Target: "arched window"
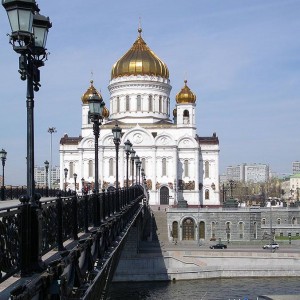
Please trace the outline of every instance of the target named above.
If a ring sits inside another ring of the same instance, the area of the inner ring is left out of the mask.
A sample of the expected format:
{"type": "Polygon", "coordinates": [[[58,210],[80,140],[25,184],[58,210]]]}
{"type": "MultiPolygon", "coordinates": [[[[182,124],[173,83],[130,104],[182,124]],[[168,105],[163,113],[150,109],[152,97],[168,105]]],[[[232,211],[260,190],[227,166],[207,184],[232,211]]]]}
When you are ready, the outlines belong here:
{"type": "Polygon", "coordinates": [[[93,177],[94,176],[93,171],[93,161],[91,160],[89,160],[88,165],[88,177],[93,177]]]}
{"type": "Polygon", "coordinates": [[[264,218],[262,218],[262,225],[265,225],[266,223],[266,219],[264,218]]]}
{"type": "Polygon", "coordinates": [[[141,95],[138,95],[137,98],[137,111],[141,111],[141,95]]]}
{"type": "Polygon", "coordinates": [[[166,171],[167,167],[166,158],[163,158],[162,161],[162,176],[166,176],[166,171]]]}
{"type": "Polygon", "coordinates": [[[281,219],[279,217],[277,220],[277,224],[280,225],[281,223],[281,219]]]}
{"type": "Polygon", "coordinates": [[[113,176],[114,174],[114,162],[112,158],[110,158],[109,161],[109,176],[113,176]]]}
{"type": "Polygon", "coordinates": [[[159,96],[159,113],[163,112],[162,111],[162,96],[159,96]]]}
{"type": "Polygon", "coordinates": [[[209,176],[209,163],[207,160],[205,163],[205,173],[204,171],[205,175],[205,178],[208,178],[209,176]]]}
{"type": "Polygon", "coordinates": [[[230,230],[231,232],[230,227],[230,222],[226,222],[226,232],[228,242],[230,239],[230,230]]]}
{"type": "Polygon", "coordinates": [[[171,235],[173,238],[174,239],[178,239],[178,222],[176,221],[175,220],[172,224],[172,231],[171,235]]]}
{"type": "Polygon", "coordinates": [[[183,124],[189,124],[190,123],[189,120],[190,119],[189,116],[189,111],[188,110],[184,110],[183,115],[183,124]]]}
{"type": "Polygon", "coordinates": [[[153,99],[152,95],[149,95],[149,103],[148,110],[149,112],[153,112],[153,99]]]}
{"type": "Polygon", "coordinates": [[[130,111],[130,104],[129,97],[127,94],[126,99],[126,111],[130,111]]]}
{"type": "Polygon", "coordinates": [[[141,161],[142,163],[141,168],[145,169],[144,170],[145,175],[146,173],[146,162],[145,158],[142,158],[141,161]]]}
{"type": "Polygon", "coordinates": [[[205,200],[209,200],[209,191],[207,188],[205,191],[205,200]]]}
{"type": "Polygon", "coordinates": [[[295,225],[297,224],[297,220],[296,217],[293,217],[292,220],[292,224],[295,225]]]}
{"type": "Polygon", "coordinates": [[[117,97],[117,111],[115,112],[119,113],[120,111],[120,99],[121,98],[117,97]]]}
{"type": "Polygon", "coordinates": [[[216,225],[215,222],[212,222],[211,225],[211,238],[215,239],[215,229],[216,225]]]}
{"type": "Polygon", "coordinates": [[[184,176],[187,177],[189,176],[189,161],[188,160],[184,160],[184,176]]]}
{"type": "Polygon", "coordinates": [[[68,175],[69,173],[69,178],[72,178],[74,173],[74,164],[75,163],[71,162],[69,164],[69,170],[68,175]]]}
{"type": "Polygon", "coordinates": [[[244,233],[244,223],[243,222],[239,222],[239,235],[240,239],[243,239],[244,233]]]}

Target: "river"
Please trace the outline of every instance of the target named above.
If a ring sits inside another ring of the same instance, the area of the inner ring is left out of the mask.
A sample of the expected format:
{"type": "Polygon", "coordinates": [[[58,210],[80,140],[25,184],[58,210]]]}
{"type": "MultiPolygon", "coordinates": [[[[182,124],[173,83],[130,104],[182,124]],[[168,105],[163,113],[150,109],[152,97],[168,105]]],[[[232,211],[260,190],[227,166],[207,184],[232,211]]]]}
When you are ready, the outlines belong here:
{"type": "Polygon", "coordinates": [[[132,282],[120,283],[114,283],[111,285],[108,300],[142,300],[146,299],[165,300],[212,300],[257,300],[264,299],[260,295],[287,295],[285,294],[299,295],[300,300],[300,289],[299,278],[295,277],[291,278],[243,278],[213,279],[192,280],[169,282],[150,282],[136,283],[132,282]]]}

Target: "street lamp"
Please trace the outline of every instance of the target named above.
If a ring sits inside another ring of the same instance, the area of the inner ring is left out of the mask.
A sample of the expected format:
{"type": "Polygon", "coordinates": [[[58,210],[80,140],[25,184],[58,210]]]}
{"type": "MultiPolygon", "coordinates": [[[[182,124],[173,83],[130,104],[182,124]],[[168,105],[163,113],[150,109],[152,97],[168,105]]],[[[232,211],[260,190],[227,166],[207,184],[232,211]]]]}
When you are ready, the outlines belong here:
{"type": "Polygon", "coordinates": [[[134,165],[135,155],[136,151],[132,148],[130,153],[132,166],[132,187],[134,184],[134,165]]]}
{"type": "Polygon", "coordinates": [[[73,175],[75,187],[75,194],[76,192],[76,185],[77,179],[77,175],[75,172],[73,175]]]}
{"type": "Polygon", "coordinates": [[[85,192],[84,187],[85,179],[83,178],[81,178],[82,190],[83,194],[85,192]]]}
{"type": "Polygon", "coordinates": [[[13,50],[20,55],[19,60],[19,72],[21,75],[21,80],[25,81],[27,78],[27,192],[33,205],[36,201],[34,195],[35,186],[34,185],[34,91],[37,92],[40,86],[40,73],[39,68],[44,65],[44,61],[47,60],[46,41],[49,28],[52,26],[48,18],[39,14],[39,9],[35,1],[36,0],[2,0],[2,4],[7,13],[11,28],[10,43],[13,47],[13,50]]]}
{"type": "Polygon", "coordinates": [[[48,129],[48,133],[50,133],[50,176],[49,187],[51,190],[52,186],[52,134],[57,132],[55,127],[49,127],[48,129]]]}
{"type": "Polygon", "coordinates": [[[118,191],[119,184],[118,179],[119,178],[118,173],[118,155],[120,142],[122,130],[118,125],[117,123],[114,128],[112,130],[113,135],[114,139],[113,140],[115,145],[116,153],[116,190],[118,191]]]}
{"type": "Polygon", "coordinates": [[[134,159],[135,159],[136,171],[136,184],[138,184],[138,171],[139,161],[139,157],[137,154],[134,159]]]}
{"type": "Polygon", "coordinates": [[[141,171],[141,167],[142,163],[140,159],[138,162],[138,183],[140,186],[140,181],[141,171]]]}
{"type": "Polygon", "coordinates": [[[131,149],[132,145],[130,141],[128,140],[123,144],[125,145],[126,161],[126,188],[128,189],[129,184],[128,181],[128,168],[129,160],[129,156],[131,152],[131,149]]]}
{"type": "Polygon", "coordinates": [[[5,200],[5,179],[4,170],[5,164],[7,153],[3,148],[0,152],[0,156],[2,163],[2,179],[1,196],[1,200],[5,200]]]}
{"type": "Polygon", "coordinates": [[[66,167],[64,170],[65,184],[65,189],[64,187],[65,195],[66,195],[67,180],[68,170],[66,167]]]}
{"type": "Polygon", "coordinates": [[[48,193],[48,174],[49,166],[49,162],[47,160],[44,162],[45,168],[45,182],[46,190],[46,194],[47,198],[49,196],[48,193]]]}
{"type": "Polygon", "coordinates": [[[95,143],[95,190],[97,195],[99,191],[98,166],[98,142],[100,130],[99,127],[101,125],[103,108],[105,104],[102,98],[95,91],[93,94],[89,96],[88,102],[89,106],[89,117],[91,121],[92,123],[93,121],[93,131],[95,139],[94,145],[95,143]]]}

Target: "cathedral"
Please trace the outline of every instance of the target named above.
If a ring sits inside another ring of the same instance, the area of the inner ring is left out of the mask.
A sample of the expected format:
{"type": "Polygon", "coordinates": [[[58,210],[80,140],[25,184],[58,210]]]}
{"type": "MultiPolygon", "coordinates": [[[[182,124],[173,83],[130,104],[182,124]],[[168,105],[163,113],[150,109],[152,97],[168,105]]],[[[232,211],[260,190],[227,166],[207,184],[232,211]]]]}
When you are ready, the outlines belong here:
{"type": "MultiPolygon", "coordinates": [[[[176,95],[176,104],[173,110],[170,106],[170,95],[171,89],[168,66],[148,47],[142,36],[142,29],[138,28],[138,37],[130,49],[113,65],[108,89],[110,93],[109,108],[105,106],[103,110],[100,130],[98,154],[99,158],[99,189],[113,189],[116,185],[116,153],[112,130],[117,124],[122,130],[122,134],[118,158],[118,181],[119,187],[126,187],[127,179],[127,160],[124,142],[130,141],[134,150],[139,157],[149,192],[149,205],[176,205],[180,202],[190,206],[208,207],[220,205],[219,188],[219,142],[216,132],[207,137],[198,136],[196,125],[196,96],[190,89],[185,79],[183,86],[176,95]]],[[[93,125],[89,118],[89,110],[88,99],[95,92],[102,99],[101,95],[95,88],[92,80],[90,86],[81,98],[82,116],[81,133],[79,137],[70,137],[66,134],[60,139],[60,181],[61,189],[75,189],[80,190],[86,186],[93,188],[95,180],[94,165],[95,155],[93,125]],[[68,169],[68,173],[64,174],[64,169],[68,169]],[[78,179],[74,178],[75,172],[78,179]]],[[[136,169],[131,167],[131,161],[129,157],[129,186],[134,181],[136,169]]]]}

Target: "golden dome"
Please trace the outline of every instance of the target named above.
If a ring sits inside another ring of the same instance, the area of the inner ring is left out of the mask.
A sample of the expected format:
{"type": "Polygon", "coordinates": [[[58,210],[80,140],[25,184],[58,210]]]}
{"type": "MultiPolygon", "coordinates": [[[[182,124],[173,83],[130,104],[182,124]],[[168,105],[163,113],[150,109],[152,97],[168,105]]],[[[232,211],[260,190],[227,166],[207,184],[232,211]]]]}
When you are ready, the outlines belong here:
{"type": "Polygon", "coordinates": [[[176,101],[178,104],[182,104],[195,103],[196,101],[196,96],[190,89],[187,85],[187,80],[184,81],[185,85],[181,90],[176,96],[176,101]]]}
{"type": "Polygon", "coordinates": [[[147,45],[141,36],[142,29],[138,28],[139,35],[133,45],[123,57],[118,60],[114,65],[111,72],[111,79],[123,76],[136,75],[150,75],[159,76],[165,78],[169,78],[169,72],[167,67],[165,63],[161,61],[151,49],[147,45]]]}
{"type": "MultiPolygon", "coordinates": [[[[83,104],[88,104],[88,100],[95,92],[99,97],[104,103],[101,93],[97,91],[95,87],[93,85],[93,80],[90,81],[90,86],[84,94],[82,95],[81,99],[83,104]]],[[[108,118],[110,114],[108,109],[105,106],[103,109],[102,115],[104,118],[108,118]]]]}
{"type": "Polygon", "coordinates": [[[82,96],[81,99],[83,104],[88,104],[88,100],[90,96],[91,97],[95,92],[102,100],[103,101],[101,94],[99,93],[93,85],[93,80],[91,80],[90,83],[91,85],[90,86],[87,90],[82,96]]]}

